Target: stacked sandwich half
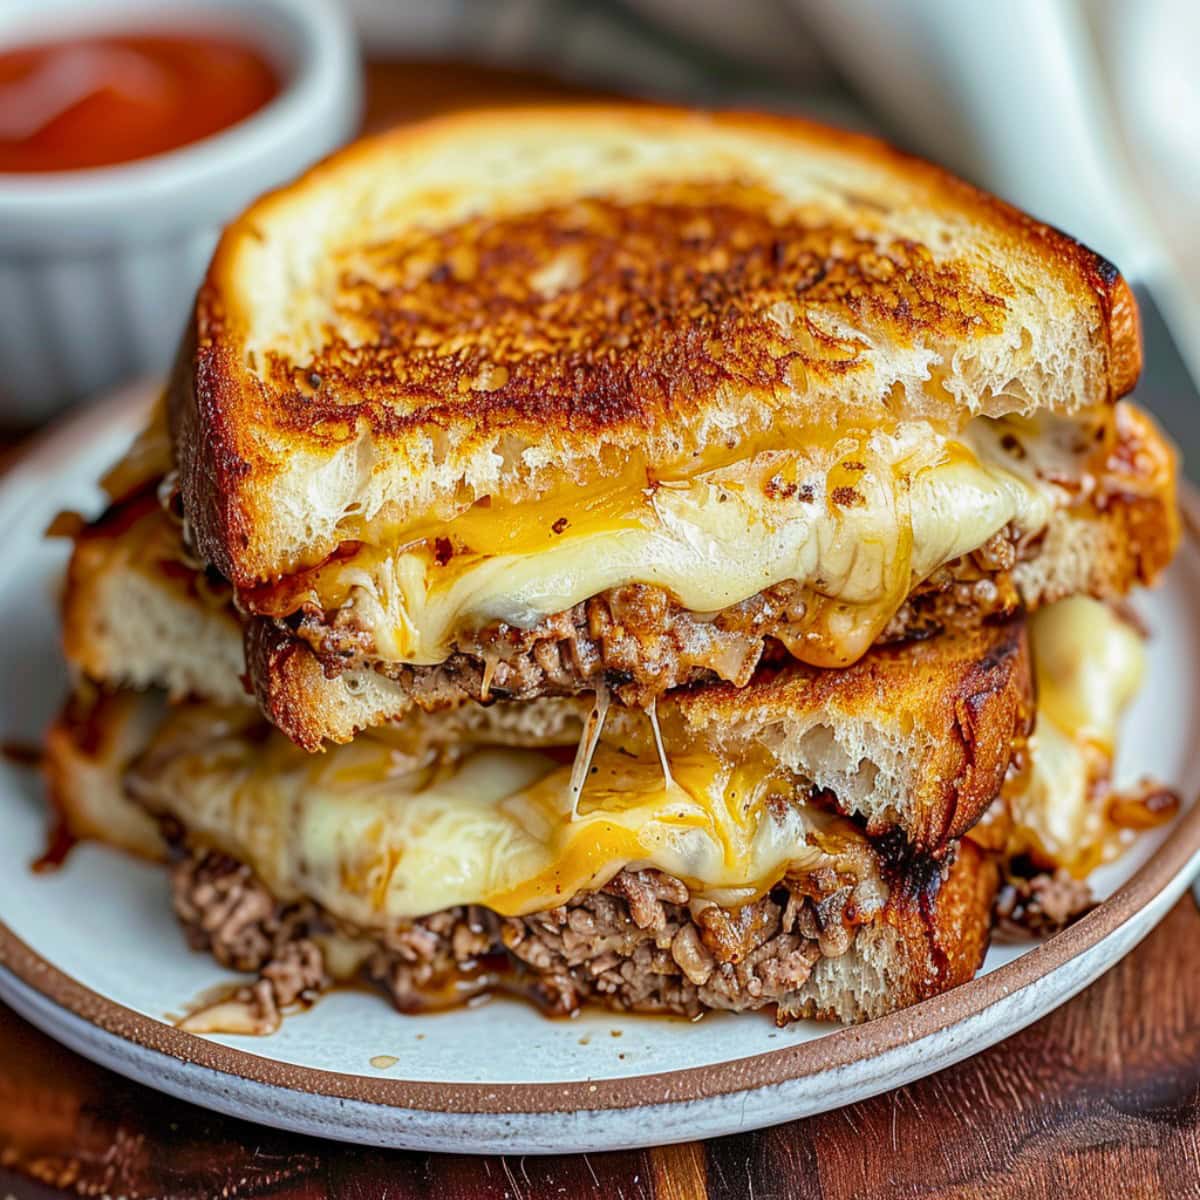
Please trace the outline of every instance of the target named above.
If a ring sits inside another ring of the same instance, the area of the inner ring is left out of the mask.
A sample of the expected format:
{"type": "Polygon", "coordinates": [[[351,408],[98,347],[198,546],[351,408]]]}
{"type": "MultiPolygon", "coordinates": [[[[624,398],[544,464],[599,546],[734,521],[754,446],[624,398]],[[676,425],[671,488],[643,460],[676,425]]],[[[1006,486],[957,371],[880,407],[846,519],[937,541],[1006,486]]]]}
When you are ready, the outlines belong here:
{"type": "Polygon", "coordinates": [[[268,1029],[287,1006],[349,975],[376,979],[403,1010],[449,1005],[481,992],[517,990],[560,1012],[587,1002],[692,1015],[717,1008],[858,1021],[928,997],[970,977],[983,959],[1001,878],[1008,914],[1051,927],[1069,915],[1088,869],[1113,854],[1156,807],[1108,792],[1116,718],[1137,687],[1142,636],[1112,603],[1162,571],[1176,546],[1173,455],[1145,415],[1124,401],[1140,365],[1132,294],[1113,267],[1075,242],[933,168],[870,141],[799,122],[615,107],[461,115],[360,143],[249,210],[221,239],[160,412],[105,484],[111,506],[77,535],[65,600],[65,645],[80,684],[50,739],[53,792],[72,829],[170,860],[174,903],[192,943],[258,978],[229,1002],[192,1017],[192,1028],[268,1029]]]}

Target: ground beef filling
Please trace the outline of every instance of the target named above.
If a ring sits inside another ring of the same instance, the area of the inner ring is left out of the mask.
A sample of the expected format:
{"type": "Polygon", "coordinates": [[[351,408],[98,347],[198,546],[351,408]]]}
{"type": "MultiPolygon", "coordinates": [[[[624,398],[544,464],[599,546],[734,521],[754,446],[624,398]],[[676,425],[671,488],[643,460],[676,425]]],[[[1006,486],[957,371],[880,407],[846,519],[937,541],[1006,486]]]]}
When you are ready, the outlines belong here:
{"type": "Polygon", "coordinates": [[[822,927],[816,906],[787,887],[737,910],[705,907],[693,916],[687,905],[688,891],[681,881],[650,871],[622,873],[604,890],[581,897],[578,902],[526,918],[503,920],[500,933],[505,947],[533,974],[538,997],[554,1011],[570,1013],[591,997],[618,1009],[696,1016],[705,1009],[746,1010],[773,1004],[803,986],[819,957],[838,957],[850,947],[854,932],[843,923],[822,927]]]}
{"type": "Polygon", "coordinates": [[[331,920],[310,902],[280,903],[246,866],[223,854],[198,849],[183,853],[172,868],[173,905],[193,948],[209,951],[223,966],[259,976],[232,997],[249,1015],[249,1029],[266,1033],[277,1027],[283,1010],[312,999],[350,971],[384,986],[400,1011],[423,1011],[462,1003],[483,992],[507,991],[528,995],[553,1014],[570,1015],[589,999],[623,1010],[696,1016],[706,1009],[747,1010],[769,1006],[802,986],[820,957],[838,958],[854,944],[855,923],[871,915],[857,910],[851,888],[825,879],[820,899],[804,894],[820,882],[811,878],[785,882],[758,901],[735,910],[691,903],[684,883],[654,870],[623,871],[600,891],[582,894],[567,905],[523,918],[505,918],[479,906],[457,907],[370,937],[331,920]]]}
{"type": "Polygon", "coordinates": [[[1001,883],[994,906],[995,934],[1000,941],[1020,941],[1030,937],[1047,938],[1059,932],[1095,907],[1096,902],[1087,883],[1072,876],[1064,869],[1023,873],[1010,867],[1007,877],[1001,883]]]}
{"type": "MultiPolygon", "coordinates": [[[[719,678],[744,687],[761,661],[787,658],[786,644],[802,636],[805,606],[800,584],[785,581],[716,614],[695,614],[683,608],[662,588],[638,583],[611,589],[525,630],[502,623],[459,635],[450,658],[434,667],[378,662],[369,632],[358,625],[352,607],[331,615],[309,610],[293,620],[293,631],[313,648],[328,675],[369,668],[406,684],[419,704],[429,708],[469,700],[526,699],[547,695],[569,695],[606,685],[623,703],[644,706],[669,689],[719,678]]],[[[1009,573],[1025,549],[1007,529],[973,553],[939,570],[916,589],[883,632],[882,642],[929,637],[989,616],[1010,614],[1019,604],[1009,573]]]]}

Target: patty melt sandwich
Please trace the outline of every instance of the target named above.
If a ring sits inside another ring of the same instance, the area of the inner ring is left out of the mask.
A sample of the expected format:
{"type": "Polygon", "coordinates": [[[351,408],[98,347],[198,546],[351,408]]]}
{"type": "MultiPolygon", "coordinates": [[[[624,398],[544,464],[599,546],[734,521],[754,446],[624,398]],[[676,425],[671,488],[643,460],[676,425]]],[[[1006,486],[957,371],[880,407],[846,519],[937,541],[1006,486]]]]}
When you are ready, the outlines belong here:
{"type": "Polygon", "coordinates": [[[1053,930],[1082,906],[1086,873],[1167,808],[1161,798],[1116,796],[1109,785],[1118,718],[1140,679],[1141,636],[1117,602],[1168,564],[1178,539],[1174,455],[1148,417],[1127,400],[1141,359],[1134,299],[1116,269],[1081,245],[935,168],[868,140],[795,120],[581,106],[456,115],[363,141],[251,207],[221,238],[160,409],[106,482],[107,509],[77,532],[64,603],[65,648],[80,683],[50,737],[51,789],[73,830],[171,861],[173,902],[192,943],[257,979],[190,1021],[190,1028],[260,1030],[337,979],[367,974],[406,1011],[450,1005],[482,992],[518,991],[561,1013],[590,1001],[639,1012],[771,1008],[778,1018],[866,1019],[934,995],[972,976],[986,952],[998,889],[1025,924],[1053,930]]]}

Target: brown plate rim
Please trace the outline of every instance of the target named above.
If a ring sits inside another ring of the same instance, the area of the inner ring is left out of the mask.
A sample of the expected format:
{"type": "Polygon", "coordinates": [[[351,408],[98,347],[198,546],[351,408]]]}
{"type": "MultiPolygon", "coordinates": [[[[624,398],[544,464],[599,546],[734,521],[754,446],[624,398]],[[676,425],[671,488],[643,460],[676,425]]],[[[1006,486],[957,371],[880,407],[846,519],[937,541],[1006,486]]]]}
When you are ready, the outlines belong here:
{"type": "MultiPolygon", "coordinates": [[[[37,993],[100,1030],[141,1047],[225,1075],[291,1091],[422,1112],[493,1114],[599,1111],[681,1103],[763,1088],[838,1070],[928,1038],[981,1013],[1102,943],[1169,887],[1200,848],[1200,802],[1186,812],[1162,846],[1106,901],[1066,930],[1013,961],[937,997],[862,1025],[842,1028],[812,1040],[735,1060],[652,1075],[533,1084],[446,1083],[370,1077],[295,1065],[213,1042],[132,1010],[83,985],[47,961],[0,921],[0,964],[37,993]]],[[[144,389],[126,391],[40,436],[9,465],[50,468],[104,424],[132,418],[147,402],[144,389]]],[[[1200,549],[1200,496],[1185,483],[1181,498],[1188,540],[1200,549]]]]}

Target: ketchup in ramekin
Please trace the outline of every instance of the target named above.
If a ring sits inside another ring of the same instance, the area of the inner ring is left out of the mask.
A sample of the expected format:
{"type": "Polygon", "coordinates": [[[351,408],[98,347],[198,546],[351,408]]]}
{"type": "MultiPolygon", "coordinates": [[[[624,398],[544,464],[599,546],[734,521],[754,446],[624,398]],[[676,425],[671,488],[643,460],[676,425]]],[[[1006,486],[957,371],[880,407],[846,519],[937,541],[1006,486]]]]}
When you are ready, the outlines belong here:
{"type": "Polygon", "coordinates": [[[0,53],[0,173],[45,173],[104,167],[152,157],[207,138],[245,119],[269,103],[279,92],[283,81],[271,63],[252,45],[220,37],[147,33],[82,37],[9,48],[0,53]]]}

